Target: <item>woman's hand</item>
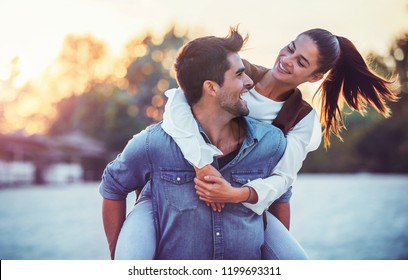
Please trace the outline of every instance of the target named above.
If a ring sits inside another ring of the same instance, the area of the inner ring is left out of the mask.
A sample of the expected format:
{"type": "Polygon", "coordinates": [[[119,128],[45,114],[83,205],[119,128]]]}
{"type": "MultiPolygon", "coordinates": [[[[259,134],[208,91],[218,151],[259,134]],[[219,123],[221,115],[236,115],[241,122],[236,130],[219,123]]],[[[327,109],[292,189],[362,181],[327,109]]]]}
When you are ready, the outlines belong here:
{"type": "Polygon", "coordinates": [[[198,179],[203,180],[205,176],[214,176],[222,178],[222,176],[220,172],[211,165],[209,164],[208,164],[201,168],[198,168],[194,166],[195,171],[198,179]]]}
{"type": "MultiPolygon", "coordinates": [[[[195,171],[198,179],[203,180],[204,180],[204,177],[209,175],[218,177],[222,178],[222,176],[220,172],[211,165],[209,164],[201,168],[198,168],[194,166],[195,171]]],[[[206,201],[207,206],[211,207],[214,210],[212,211],[216,211],[221,212],[225,205],[225,203],[208,202],[206,201]]]]}
{"type": "Polygon", "coordinates": [[[212,176],[205,176],[204,181],[197,178],[194,179],[195,183],[196,192],[198,195],[200,200],[210,203],[214,202],[217,203],[238,203],[244,201],[247,196],[249,192],[248,188],[236,188],[232,187],[230,183],[223,178],[212,176]],[[246,196],[244,195],[246,191],[246,196]]]}

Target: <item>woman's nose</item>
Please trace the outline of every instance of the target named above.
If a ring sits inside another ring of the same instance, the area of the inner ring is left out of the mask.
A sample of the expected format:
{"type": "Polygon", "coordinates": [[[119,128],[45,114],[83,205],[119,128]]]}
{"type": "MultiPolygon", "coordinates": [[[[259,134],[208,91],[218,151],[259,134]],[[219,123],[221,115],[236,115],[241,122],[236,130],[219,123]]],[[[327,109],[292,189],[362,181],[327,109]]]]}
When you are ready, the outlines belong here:
{"type": "Polygon", "coordinates": [[[288,56],[281,57],[283,58],[281,60],[282,64],[290,65],[291,64],[293,59],[292,58],[289,54],[288,56]]]}

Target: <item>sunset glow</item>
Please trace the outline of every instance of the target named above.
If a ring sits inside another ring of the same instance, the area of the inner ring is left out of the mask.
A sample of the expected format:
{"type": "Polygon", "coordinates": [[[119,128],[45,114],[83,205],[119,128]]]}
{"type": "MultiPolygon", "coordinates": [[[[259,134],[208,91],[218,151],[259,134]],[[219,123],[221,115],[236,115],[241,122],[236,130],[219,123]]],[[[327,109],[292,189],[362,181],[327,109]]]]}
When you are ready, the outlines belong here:
{"type": "MultiPolygon", "coordinates": [[[[121,61],[121,55],[131,40],[149,33],[153,34],[153,40],[162,40],[162,34],[175,24],[177,32],[183,33],[187,31],[194,36],[206,35],[210,34],[224,36],[230,26],[240,24],[240,30],[250,34],[247,50],[241,55],[254,62],[268,66],[272,64],[279,49],[300,32],[313,27],[321,27],[351,39],[363,53],[373,51],[381,55],[387,54],[392,40],[403,32],[408,30],[408,4],[407,0],[371,1],[354,0],[334,1],[321,0],[297,1],[258,0],[250,4],[246,1],[205,1],[200,3],[184,0],[167,1],[163,0],[152,1],[142,0],[129,1],[123,0],[75,0],[71,1],[53,0],[2,0],[0,5],[0,108],[4,113],[4,118],[11,123],[14,127],[0,127],[3,131],[8,130],[23,129],[30,133],[42,132],[46,127],[46,118],[38,117],[27,121],[27,117],[40,112],[50,118],[56,114],[52,104],[67,95],[84,91],[88,77],[81,73],[63,80],[58,56],[61,52],[67,35],[90,36],[98,40],[107,47],[105,56],[91,70],[95,77],[113,76],[119,86],[126,86],[126,61],[121,61]],[[20,101],[12,105],[3,106],[3,102],[16,101],[20,101]],[[75,79],[75,84],[70,83],[70,79],[75,79]]],[[[153,59],[161,62],[166,68],[171,69],[173,61],[163,59],[163,53],[158,52],[153,54],[153,59]]],[[[132,51],[135,56],[142,56],[146,51],[145,46],[133,45],[132,51]]],[[[157,86],[157,91],[162,92],[168,88],[168,82],[163,80],[157,86]]],[[[154,106],[162,105],[164,101],[162,97],[158,96],[153,98],[154,106]]],[[[146,109],[151,116],[160,117],[153,106],[146,109]]],[[[133,113],[140,109],[130,108],[133,113]]]]}

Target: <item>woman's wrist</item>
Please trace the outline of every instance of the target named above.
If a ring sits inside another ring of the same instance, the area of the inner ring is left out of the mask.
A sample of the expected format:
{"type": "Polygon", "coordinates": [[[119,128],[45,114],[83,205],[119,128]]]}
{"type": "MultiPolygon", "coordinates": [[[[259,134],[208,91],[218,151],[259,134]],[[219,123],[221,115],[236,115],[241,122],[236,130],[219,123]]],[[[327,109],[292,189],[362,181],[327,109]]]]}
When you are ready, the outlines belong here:
{"type": "Polygon", "coordinates": [[[240,197],[240,202],[243,203],[249,203],[253,204],[257,203],[258,199],[258,196],[256,190],[250,186],[244,185],[241,189],[242,193],[240,197]]]}
{"type": "Polygon", "coordinates": [[[245,186],[248,188],[249,192],[247,199],[243,202],[248,203],[251,201],[252,195],[252,188],[248,186],[245,186]]]}
{"type": "Polygon", "coordinates": [[[252,193],[253,191],[251,187],[245,185],[240,188],[238,188],[239,192],[238,194],[237,203],[250,203],[252,197],[252,193]]]}

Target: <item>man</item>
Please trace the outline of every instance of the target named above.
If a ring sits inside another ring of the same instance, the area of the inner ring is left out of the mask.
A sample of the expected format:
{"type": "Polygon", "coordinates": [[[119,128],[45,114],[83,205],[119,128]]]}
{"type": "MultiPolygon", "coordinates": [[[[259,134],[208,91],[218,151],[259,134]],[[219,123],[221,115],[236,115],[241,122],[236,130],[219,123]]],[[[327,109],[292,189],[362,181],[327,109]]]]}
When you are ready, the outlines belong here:
{"type": "MultiPolygon", "coordinates": [[[[198,198],[194,184],[195,170],[184,158],[180,150],[170,136],[165,133],[159,123],[148,128],[131,139],[123,152],[106,168],[100,188],[103,198],[103,216],[105,229],[111,252],[115,250],[116,242],[125,217],[126,209],[125,199],[128,193],[144,187],[141,197],[151,197],[158,241],[156,259],[260,259],[264,236],[262,216],[256,214],[239,203],[227,203],[221,212],[214,211],[198,198]]],[[[225,38],[209,36],[196,39],[184,46],[178,56],[175,66],[178,82],[185,95],[205,139],[220,149],[225,156],[217,159],[214,165],[235,190],[234,202],[256,202],[257,198],[249,187],[240,188],[249,180],[268,176],[284,152],[286,141],[281,131],[273,126],[245,117],[249,112],[245,102],[240,98],[254,83],[245,73],[245,68],[238,54],[246,40],[235,29],[231,29],[229,35],[225,38]]]]}

